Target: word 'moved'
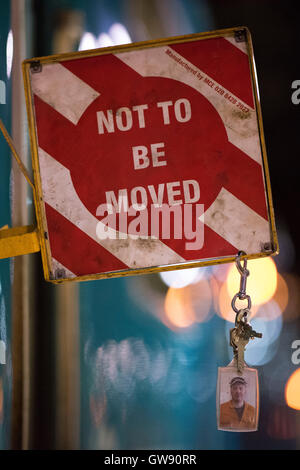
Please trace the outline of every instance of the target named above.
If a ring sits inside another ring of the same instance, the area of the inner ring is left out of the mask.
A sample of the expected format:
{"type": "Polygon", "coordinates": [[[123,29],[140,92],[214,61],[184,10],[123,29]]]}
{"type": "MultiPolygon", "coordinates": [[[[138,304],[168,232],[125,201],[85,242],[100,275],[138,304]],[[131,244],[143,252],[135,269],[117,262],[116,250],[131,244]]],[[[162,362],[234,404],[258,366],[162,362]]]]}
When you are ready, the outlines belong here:
{"type": "Polygon", "coordinates": [[[181,182],[179,181],[158,184],[157,188],[153,185],[148,185],[147,189],[141,186],[133,187],[129,194],[127,189],[120,189],[117,194],[113,191],[108,191],[105,193],[106,197],[106,205],[111,210],[110,214],[114,212],[119,213],[122,211],[128,211],[128,208],[131,204],[135,210],[144,210],[148,204],[148,199],[156,207],[161,207],[166,193],[166,197],[168,201],[168,205],[173,206],[180,205],[184,202],[186,204],[192,204],[198,202],[200,198],[200,190],[199,183],[195,180],[185,180],[181,182]]]}

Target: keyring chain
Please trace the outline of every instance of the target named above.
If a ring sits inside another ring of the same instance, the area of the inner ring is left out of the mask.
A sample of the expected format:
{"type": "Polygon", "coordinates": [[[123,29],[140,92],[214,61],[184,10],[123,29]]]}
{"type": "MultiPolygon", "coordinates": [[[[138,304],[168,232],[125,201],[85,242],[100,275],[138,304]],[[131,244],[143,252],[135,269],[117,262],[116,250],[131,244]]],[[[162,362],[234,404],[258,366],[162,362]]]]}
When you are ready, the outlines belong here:
{"type": "Polygon", "coordinates": [[[246,255],[244,251],[239,251],[235,261],[238,270],[241,276],[239,292],[233,297],[231,305],[236,314],[235,319],[235,328],[230,330],[230,344],[233,348],[234,353],[234,357],[236,361],[238,372],[242,374],[244,367],[244,350],[250,339],[261,338],[262,334],[253,330],[248,320],[248,315],[250,311],[252,303],[251,300],[250,295],[246,294],[246,288],[247,278],[250,273],[247,267],[247,261],[245,257],[244,261],[244,265],[241,264],[241,256],[246,255]],[[237,299],[243,300],[247,300],[248,306],[245,308],[238,309],[235,304],[237,299]]]}
{"type": "MultiPolygon", "coordinates": [[[[226,368],[219,368],[218,381],[218,387],[223,385],[222,378],[219,379],[220,375],[220,370],[227,369],[228,373],[224,371],[224,376],[226,376],[226,386],[230,385],[231,400],[221,403],[218,411],[219,415],[218,419],[222,426],[218,429],[227,430],[246,430],[248,431],[257,429],[258,411],[258,376],[257,371],[249,367],[245,361],[244,354],[249,341],[258,338],[262,338],[262,334],[254,330],[248,320],[248,316],[251,316],[251,297],[246,292],[247,279],[250,273],[247,267],[247,254],[243,251],[239,251],[235,259],[235,263],[241,277],[239,290],[234,296],[231,303],[235,316],[235,326],[230,329],[230,339],[229,343],[233,350],[233,359],[226,368]],[[239,308],[236,305],[237,299],[247,301],[247,307],[239,308]],[[245,401],[246,393],[250,392],[252,387],[252,404],[245,401]],[[249,382],[250,377],[254,377],[249,382]],[[240,260],[243,256],[243,262],[240,260]]],[[[220,388],[218,388],[220,394],[220,400],[221,396],[220,388]]]]}

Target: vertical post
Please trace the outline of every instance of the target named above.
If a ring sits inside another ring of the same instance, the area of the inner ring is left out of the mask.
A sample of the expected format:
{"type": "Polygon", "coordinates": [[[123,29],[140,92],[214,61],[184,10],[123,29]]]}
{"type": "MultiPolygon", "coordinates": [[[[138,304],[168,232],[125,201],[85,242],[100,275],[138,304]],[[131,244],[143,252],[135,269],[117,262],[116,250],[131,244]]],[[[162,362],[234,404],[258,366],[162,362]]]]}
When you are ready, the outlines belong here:
{"type": "MultiPolygon", "coordinates": [[[[56,331],[55,336],[56,340],[55,349],[56,356],[55,373],[57,386],[55,392],[56,399],[55,432],[55,447],[58,449],[78,449],[80,444],[79,438],[80,434],[80,361],[79,338],[79,289],[78,284],[72,283],[55,286],[55,321],[56,331]]],[[[83,20],[82,15],[72,9],[63,11],[58,15],[56,28],[53,34],[53,53],[71,52],[74,47],[81,34],[83,27],[83,20]],[[77,31],[78,37],[74,39],[74,31],[77,31]]]]}
{"type": "MultiPolygon", "coordinates": [[[[13,363],[13,391],[12,414],[12,449],[27,449],[29,445],[29,436],[31,404],[32,370],[31,355],[32,339],[30,335],[30,326],[33,307],[32,302],[34,289],[32,271],[32,257],[22,256],[14,259],[14,274],[12,290],[12,325],[13,345],[12,349],[13,363]]],[[[28,166],[29,157],[27,136],[26,115],[21,64],[27,55],[28,40],[26,19],[30,8],[31,0],[20,1],[16,0],[11,0],[11,25],[13,37],[13,47],[12,92],[12,138],[17,151],[23,158],[24,166],[28,166]]],[[[18,167],[17,163],[13,158],[12,165],[12,173],[13,177],[12,186],[13,197],[12,206],[12,226],[19,226],[29,225],[32,221],[32,205],[27,204],[32,195],[28,193],[28,183],[18,167]]]]}

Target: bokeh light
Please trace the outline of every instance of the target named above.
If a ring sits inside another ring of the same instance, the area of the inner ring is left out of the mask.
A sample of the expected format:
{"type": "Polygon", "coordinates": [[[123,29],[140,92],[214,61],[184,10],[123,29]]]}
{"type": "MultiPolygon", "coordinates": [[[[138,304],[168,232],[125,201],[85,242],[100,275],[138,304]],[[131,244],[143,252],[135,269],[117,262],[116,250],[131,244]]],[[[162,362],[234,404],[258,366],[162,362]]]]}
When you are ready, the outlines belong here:
{"type": "Polygon", "coordinates": [[[209,282],[205,279],[203,279],[198,282],[187,286],[183,288],[178,288],[170,287],[167,293],[165,301],[165,315],[167,320],[174,326],[178,328],[186,328],[190,326],[195,322],[200,323],[208,321],[214,313],[211,309],[212,301],[212,294],[209,282]]]}
{"type": "Polygon", "coordinates": [[[205,279],[203,279],[198,282],[190,285],[186,287],[189,306],[193,311],[194,316],[196,322],[200,323],[208,321],[212,317],[213,313],[211,308],[212,304],[212,293],[209,282],[205,279]]]}
{"type": "MultiPolygon", "coordinates": [[[[264,320],[266,319],[256,317],[251,320],[251,325],[254,330],[263,334],[262,342],[266,344],[270,344],[275,341],[279,337],[282,327],[282,316],[277,314],[274,319],[275,320],[269,321],[264,320]]],[[[274,300],[269,302],[268,306],[263,306],[268,309],[281,310],[274,300]]]]}
{"type": "Polygon", "coordinates": [[[10,78],[12,68],[13,58],[13,34],[11,29],[8,34],[6,46],[6,51],[7,73],[7,77],[10,78]]]}
{"type": "MultiPolygon", "coordinates": [[[[248,262],[247,269],[251,272],[247,279],[247,294],[251,296],[253,305],[259,305],[264,303],[271,299],[275,293],[277,286],[277,271],[276,266],[272,258],[268,257],[263,259],[249,260],[248,262]]],[[[229,271],[227,279],[227,288],[229,296],[232,299],[235,294],[239,291],[240,281],[241,277],[235,265],[232,265],[229,271]]]]}
{"type": "MultiPolygon", "coordinates": [[[[285,311],[286,308],[288,304],[289,298],[289,291],[287,283],[283,277],[283,276],[278,273],[277,276],[277,287],[273,299],[277,304],[279,307],[280,314],[285,311]]],[[[275,310],[272,312],[269,310],[267,315],[264,316],[264,318],[269,319],[273,319],[275,314],[276,314],[275,310]]],[[[264,309],[261,310],[264,311],[264,309]]]]}
{"type": "MultiPolygon", "coordinates": [[[[274,296],[274,298],[273,299],[266,303],[259,306],[258,305],[257,311],[255,315],[256,318],[265,321],[271,321],[282,315],[282,312],[281,308],[276,301],[274,296]]],[[[282,318],[280,321],[282,322],[282,318]]]]}
{"type": "Polygon", "coordinates": [[[125,26],[119,23],[114,23],[110,28],[108,32],[108,33],[112,40],[115,45],[123,44],[127,44],[132,42],[129,34],[125,26]]]}
{"type": "Polygon", "coordinates": [[[114,43],[110,36],[106,33],[102,33],[98,36],[97,43],[97,47],[106,47],[113,46],[114,44],[114,43]]]}
{"type": "Polygon", "coordinates": [[[300,314],[300,279],[298,276],[288,273],[287,275],[286,272],[283,276],[287,286],[289,294],[288,303],[283,313],[283,317],[284,321],[293,321],[298,318],[299,318],[300,314]]]}
{"type": "MultiPolygon", "coordinates": [[[[249,365],[260,366],[269,363],[274,357],[278,349],[278,341],[282,328],[282,318],[279,313],[273,321],[267,321],[260,318],[256,317],[251,321],[251,325],[254,330],[263,334],[262,338],[255,338],[254,340],[250,340],[246,348],[246,361],[249,365]]],[[[274,311],[278,310],[280,312],[278,305],[273,301],[271,301],[269,306],[274,311]]]]}
{"type": "Polygon", "coordinates": [[[231,307],[231,299],[228,293],[227,287],[225,283],[220,286],[219,293],[219,299],[218,308],[219,306],[218,312],[221,317],[229,322],[235,323],[235,314],[231,307]]]}
{"type": "Polygon", "coordinates": [[[285,398],[287,405],[291,408],[298,410],[300,410],[300,368],[298,368],[289,378],[285,388],[285,398]]]}
{"type": "Polygon", "coordinates": [[[97,42],[96,38],[93,34],[89,32],[85,32],[83,35],[79,44],[78,50],[81,51],[93,49],[97,48],[97,42]]]}
{"type": "Polygon", "coordinates": [[[190,269],[177,270],[171,271],[161,272],[159,275],[163,282],[169,287],[177,288],[181,288],[186,286],[195,281],[199,278],[199,274],[200,270],[199,268],[192,268],[190,269]]]}
{"type": "Polygon", "coordinates": [[[82,37],[79,46],[78,50],[80,51],[110,46],[123,44],[127,44],[132,42],[129,34],[125,26],[119,23],[114,23],[109,29],[108,33],[101,32],[96,39],[95,35],[89,32],[85,32],[82,37]]]}
{"type": "Polygon", "coordinates": [[[187,290],[184,288],[179,289],[170,287],[168,290],[165,301],[165,309],[166,319],[171,323],[170,327],[185,328],[189,327],[196,321],[195,316],[193,309],[190,304],[187,290]]]}
{"type": "Polygon", "coordinates": [[[212,269],[213,277],[218,281],[222,283],[226,282],[227,276],[228,278],[228,273],[232,265],[228,263],[224,264],[221,264],[213,266],[212,269]]]}

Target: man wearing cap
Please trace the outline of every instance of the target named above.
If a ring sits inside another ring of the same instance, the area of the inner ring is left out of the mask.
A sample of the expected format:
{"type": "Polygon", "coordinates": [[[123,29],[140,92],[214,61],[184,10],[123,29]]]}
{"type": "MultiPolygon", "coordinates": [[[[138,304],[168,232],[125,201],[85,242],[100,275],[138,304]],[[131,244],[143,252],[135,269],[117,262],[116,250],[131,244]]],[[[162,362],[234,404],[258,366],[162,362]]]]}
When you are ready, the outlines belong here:
{"type": "Polygon", "coordinates": [[[245,403],[246,387],[247,383],[243,377],[234,377],[230,382],[231,400],[220,405],[220,427],[236,429],[254,429],[256,425],[256,412],[255,408],[246,402],[245,403]]]}

